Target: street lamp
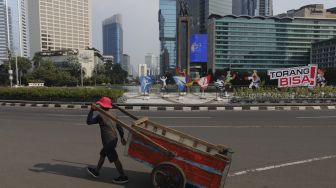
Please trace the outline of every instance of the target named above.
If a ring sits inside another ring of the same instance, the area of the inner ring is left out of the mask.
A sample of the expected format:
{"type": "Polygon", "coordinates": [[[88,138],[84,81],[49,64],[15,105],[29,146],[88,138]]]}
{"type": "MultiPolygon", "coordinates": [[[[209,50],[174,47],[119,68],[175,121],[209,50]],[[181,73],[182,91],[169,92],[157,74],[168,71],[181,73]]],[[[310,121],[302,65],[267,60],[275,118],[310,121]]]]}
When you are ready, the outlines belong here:
{"type": "Polygon", "coordinates": [[[8,69],[10,83],[10,87],[12,87],[13,83],[13,71],[11,67],[11,52],[9,48],[7,48],[7,53],[9,65],[9,71],[8,69]]]}

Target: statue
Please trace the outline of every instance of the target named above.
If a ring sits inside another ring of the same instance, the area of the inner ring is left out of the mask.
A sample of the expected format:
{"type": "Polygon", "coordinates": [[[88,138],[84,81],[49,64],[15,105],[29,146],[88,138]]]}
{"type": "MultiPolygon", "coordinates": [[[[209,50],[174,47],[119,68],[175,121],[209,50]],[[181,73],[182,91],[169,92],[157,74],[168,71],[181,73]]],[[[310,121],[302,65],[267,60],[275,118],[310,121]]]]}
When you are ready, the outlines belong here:
{"type": "Polygon", "coordinates": [[[325,70],[319,69],[318,68],[317,74],[318,72],[317,77],[317,81],[316,79],[317,85],[317,86],[322,87],[324,87],[326,84],[326,80],[324,76],[325,74],[325,70]]]}
{"type": "Polygon", "coordinates": [[[184,0],[179,0],[180,7],[180,11],[179,15],[181,16],[185,16],[184,17],[189,15],[188,7],[188,3],[184,0]]]}
{"type": "Polygon", "coordinates": [[[247,80],[251,80],[251,82],[249,86],[249,88],[254,89],[252,90],[258,89],[261,81],[260,77],[257,75],[257,71],[255,70],[254,69],[252,76],[248,77],[247,76],[247,80]]]}
{"type": "Polygon", "coordinates": [[[161,82],[162,80],[162,84],[161,91],[166,91],[167,93],[167,84],[166,83],[167,77],[163,76],[161,77],[160,78],[161,82]]]}
{"type": "Polygon", "coordinates": [[[236,74],[232,74],[231,76],[231,71],[227,71],[227,75],[225,76],[221,76],[223,77],[225,92],[225,97],[228,97],[229,96],[227,92],[230,88],[231,90],[232,85],[231,81],[235,79],[236,78],[236,74]]]}

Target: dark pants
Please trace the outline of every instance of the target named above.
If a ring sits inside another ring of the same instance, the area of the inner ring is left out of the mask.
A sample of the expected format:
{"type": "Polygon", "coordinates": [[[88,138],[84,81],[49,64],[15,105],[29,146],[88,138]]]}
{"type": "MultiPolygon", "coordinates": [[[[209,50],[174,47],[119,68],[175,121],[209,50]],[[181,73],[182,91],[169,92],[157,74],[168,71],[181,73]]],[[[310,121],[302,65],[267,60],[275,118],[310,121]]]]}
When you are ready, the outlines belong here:
{"type": "Polygon", "coordinates": [[[116,162],[114,161],[118,160],[118,155],[115,148],[116,148],[118,140],[116,139],[112,141],[107,144],[106,143],[100,152],[100,156],[103,157],[107,157],[110,162],[111,163],[116,162]]]}

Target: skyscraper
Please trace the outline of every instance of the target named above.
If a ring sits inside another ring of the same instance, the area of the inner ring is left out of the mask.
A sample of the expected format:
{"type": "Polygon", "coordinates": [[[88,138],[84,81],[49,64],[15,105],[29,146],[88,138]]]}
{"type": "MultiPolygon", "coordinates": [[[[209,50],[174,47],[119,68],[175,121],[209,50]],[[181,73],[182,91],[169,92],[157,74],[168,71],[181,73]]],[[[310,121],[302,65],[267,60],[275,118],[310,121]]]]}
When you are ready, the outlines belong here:
{"type": "Polygon", "coordinates": [[[28,0],[29,33],[30,39],[30,53],[32,58],[36,52],[50,50],[75,49],[83,50],[90,47],[91,47],[91,0],[57,0],[52,1],[48,0],[28,0]]]}
{"type": "Polygon", "coordinates": [[[233,3],[232,7],[232,11],[234,15],[238,15],[259,16],[273,16],[273,4],[272,0],[235,0],[231,3],[233,3]]]}
{"type": "MultiPolygon", "coordinates": [[[[232,13],[232,2],[236,0],[187,0],[187,2],[189,6],[189,14],[192,18],[192,25],[191,32],[194,34],[203,33],[207,33],[208,17],[213,14],[220,15],[220,16],[231,15],[232,13]]],[[[177,10],[179,13],[179,6],[178,4],[178,10],[177,10]]]]}
{"type": "Polygon", "coordinates": [[[123,50],[123,36],[122,21],[122,17],[120,14],[116,14],[116,15],[104,20],[102,25],[103,39],[103,54],[106,55],[112,55],[114,58],[114,62],[120,64],[122,64],[123,50]]]}
{"type": "Polygon", "coordinates": [[[9,12],[9,21],[11,30],[10,34],[11,42],[11,51],[17,55],[24,57],[29,57],[29,45],[28,28],[27,7],[27,0],[12,0],[8,2],[9,12]]]}
{"type": "Polygon", "coordinates": [[[7,1],[5,0],[0,0],[0,64],[7,60],[7,49],[9,40],[8,29],[9,24],[8,21],[9,19],[7,15],[8,13],[7,5],[7,1]]]}
{"type": "Polygon", "coordinates": [[[171,69],[176,67],[176,18],[177,20],[176,8],[177,0],[160,0],[159,21],[159,29],[160,49],[161,53],[160,58],[160,64],[162,72],[166,72],[169,68],[171,69]]]}
{"type": "Polygon", "coordinates": [[[123,59],[122,65],[122,69],[128,72],[128,75],[131,75],[132,73],[132,68],[130,62],[130,56],[127,54],[123,54],[123,56],[122,61],[123,59]]]}

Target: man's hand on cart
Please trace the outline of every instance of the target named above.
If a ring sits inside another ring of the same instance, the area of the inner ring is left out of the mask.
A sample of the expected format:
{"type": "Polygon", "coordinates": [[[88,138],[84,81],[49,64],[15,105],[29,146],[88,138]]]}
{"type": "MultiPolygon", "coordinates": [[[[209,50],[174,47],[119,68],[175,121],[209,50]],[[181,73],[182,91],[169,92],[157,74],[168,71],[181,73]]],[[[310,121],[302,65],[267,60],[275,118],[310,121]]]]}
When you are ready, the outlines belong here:
{"type": "Polygon", "coordinates": [[[124,145],[126,145],[126,140],[123,138],[121,138],[121,143],[124,145]]]}

